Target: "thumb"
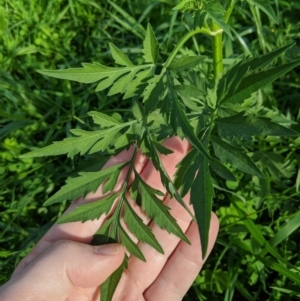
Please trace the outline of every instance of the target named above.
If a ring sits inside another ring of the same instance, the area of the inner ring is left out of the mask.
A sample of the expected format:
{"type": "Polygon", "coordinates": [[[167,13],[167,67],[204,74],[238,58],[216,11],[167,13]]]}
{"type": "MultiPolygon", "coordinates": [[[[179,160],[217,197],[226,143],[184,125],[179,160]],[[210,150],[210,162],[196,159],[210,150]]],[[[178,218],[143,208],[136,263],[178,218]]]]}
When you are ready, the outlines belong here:
{"type": "MultiPolygon", "coordinates": [[[[45,296],[47,300],[66,300],[74,287],[88,288],[97,287],[107,279],[122,263],[125,253],[123,247],[118,244],[111,244],[99,246],[93,246],[71,241],[56,241],[51,246],[11,279],[8,283],[1,288],[8,300],[20,300],[20,296],[24,300],[28,300],[23,296],[45,296]]],[[[34,298],[29,300],[39,300],[34,298]]],[[[0,292],[2,298],[3,296],[0,292]]]]}

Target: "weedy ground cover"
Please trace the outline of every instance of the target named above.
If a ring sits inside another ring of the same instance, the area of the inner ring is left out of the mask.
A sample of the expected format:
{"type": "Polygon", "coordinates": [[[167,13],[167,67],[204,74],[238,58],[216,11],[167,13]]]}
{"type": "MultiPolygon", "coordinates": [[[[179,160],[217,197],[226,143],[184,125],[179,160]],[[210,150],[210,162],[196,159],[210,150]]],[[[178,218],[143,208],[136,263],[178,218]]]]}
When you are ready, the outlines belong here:
{"type": "MultiPolygon", "coordinates": [[[[72,179],[69,186],[59,190],[67,177],[76,175],[77,171],[94,172],[100,169],[104,161],[99,159],[100,152],[104,159],[134,142],[147,154],[161,172],[162,179],[177,201],[192,187],[192,200],[202,235],[202,245],[205,250],[210,209],[216,210],[221,222],[221,230],[215,249],[204,269],[185,298],[189,300],[292,300],[299,297],[299,243],[297,237],[300,220],[299,209],[300,163],[298,150],[300,141],[295,131],[299,131],[299,78],[297,71],[300,57],[297,43],[299,23],[297,17],[300,7],[296,2],[270,1],[271,5],[264,1],[224,1],[224,11],[219,1],[162,1],[153,3],[149,1],[86,1],[49,1],[46,6],[39,2],[5,1],[0,8],[1,18],[1,45],[2,79],[0,85],[1,100],[3,104],[1,111],[1,243],[1,281],[5,281],[15,265],[63,212],[67,200],[76,197],[72,191],[72,179]],[[162,139],[175,134],[187,138],[194,148],[180,166],[174,186],[165,175],[156,154],[169,152],[160,146],[162,139]],[[31,150],[36,156],[69,153],[69,158],[59,156],[36,159],[19,156],[31,150]],[[88,84],[80,84],[41,76],[36,69],[48,69],[40,73],[88,84]],[[57,72],[53,70],[79,67],[82,62],[87,63],[80,69],[57,72]],[[200,204],[194,201],[193,195],[201,193],[203,200],[200,204]],[[105,141],[108,132],[113,133],[115,140],[105,141]],[[79,140],[94,135],[88,144],[79,140]],[[81,161],[78,154],[90,153],[81,161]],[[50,144],[68,137],[63,143],[50,144]],[[194,175],[199,168],[198,174],[193,185],[194,175]],[[90,121],[90,115],[100,128],[90,121]],[[51,206],[42,205],[46,199],[51,206]],[[127,86],[133,80],[134,86],[127,86]]],[[[151,197],[151,190],[139,177],[131,192],[133,196],[151,197]]],[[[109,221],[116,231],[105,234],[119,240],[120,226],[117,218],[109,221]]],[[[123,233],[122,241],[133,254],[143,259],[139,250],[130,244],[123,233]]],[[[170,218],[171,228],[164,222],[160,225],[185,239],[170,218]]],[[[95,187],[111,175],[100,173],[95,187]]],[[[112,189],[115,178],[111,177],[107,190],[112,189]]],[[[122,194],[120,206],[129,206],[122,194]]],[[[158,216],[166,210],[159,210],[148,214],[158,216]]],[[[154,238],[147,242],[159,249],[154,238]]],[[[90,174],[82,174],[80,181],[90,178],[90,174]]],[[[90,213],[86,212],[79,219],[87,219],[90,213]]],[[[70,221],[75,219],[70,216],[59,221],[70,221]]],[[[83,184],[81,194],[89,192],[83,184]]],[[[143,210],[149,210],[145,201],[143,210]]],[[[119,170],[117,165],[112,172],[119,170]]]]}

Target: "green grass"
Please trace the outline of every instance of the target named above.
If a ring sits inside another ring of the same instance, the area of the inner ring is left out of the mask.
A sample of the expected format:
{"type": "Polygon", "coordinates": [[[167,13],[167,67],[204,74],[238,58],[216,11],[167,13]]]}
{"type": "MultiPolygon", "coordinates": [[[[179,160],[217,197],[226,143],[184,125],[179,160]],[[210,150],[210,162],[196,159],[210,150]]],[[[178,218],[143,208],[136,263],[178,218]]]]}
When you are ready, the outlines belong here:
{"type": "MultiPolygon", "coordinates": [[[[104,93],[94,93],[95,85],[83,85],[45,77],[37,73],[36,69],[53,69],[79,66],[81,62],[112,63],[108,50],[108,43],[112,42],[129,55],[133,62],[140,62],[142,55],[140,51],[147,23],[151,23],[160,44],[162,53],[167,55],[186,31],[186,18],[171,9],[176,1],[98,1],[94,0],[68,1],[30,1],[4,0],[0,7],[0,103],[0,257],[1,283],[8,279],[19,260],[24,257],[64,210],[66,204],[43,207],[43,202],[64,183],[65,178],[77,164],[77,159],[69,159],[62,157],[34,159],[19,159],[19,155],[70,136],[69,128],[92,127],[86,113],[91,110],[98,110],[125,120],[132,101],[121,101],[118,96],[108,98],[104,93]]],[[[184,300],[271,300],[295,300],[300,298],[299,286],[290,280],[280,268],[291,268],[266,252],[266,245],[258,243],[251,231],[258,230],[270,244],[287,262],[300,269],[299,241],[300,211],[300,138],[292,139],[274,137],[265,139],[257,139],[247,145],[261,169],[267,176],[265,180],[241,174],[237,182],[222,182],[214,200],[214,208],[222,223],[217,243],[203,270],[186,296],[184,300]],[[246,217],[233,204],[245,211],[246,217]]],[[[226,38],[224,44],[225,58],[233,58],[240,54],[253,55],[264,53],[293,42],[297,44],[279,59],[285,63],[300,57],[299,34],[300,23],[299,19],[300,7],[299,3],[277,0],[280,16],[280,25],[270,24],[265,15],[250,11],[245,4],[235,12],[230,22],[234,37],[232,41],[226,38]]],[[[260,92],[259,103],[250,103],[253,111],[268,111],[272,108],[281,113],[283,123],[293,123],[293,129],[300,131],[299,87],[300,87],[299,67],[260,92]]],[[[209,54],[211,50],[209,38],[199,37],[191,40],[184,51],[192,51],[198,54],[209,54]]],[[[294,272],[300,276],[300,271],[294,268],[294,272]]]]}

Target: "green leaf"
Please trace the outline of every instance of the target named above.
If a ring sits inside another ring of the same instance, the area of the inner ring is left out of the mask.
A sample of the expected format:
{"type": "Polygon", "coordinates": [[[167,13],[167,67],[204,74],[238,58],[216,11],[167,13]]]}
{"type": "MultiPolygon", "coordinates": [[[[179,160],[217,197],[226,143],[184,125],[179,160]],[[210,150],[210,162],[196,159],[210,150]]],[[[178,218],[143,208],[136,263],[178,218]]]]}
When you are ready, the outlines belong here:
{"type": "Polygon", "coordinates": [[[211,141],[216,155],[221,161],[222,162],[226,162],[230,163],[233,167],[246,173],[256,176],[260,178],[264,178],[264,175],[262,173],[255,164],[250,157],[245,154],[239,149],[231,145],[226,142],[215,136],[211,136],[211,141]]]}
{"type": "Polygon", "coordinates": [[[210,163],[211,168],[221,177],[226,180],[231,181],[236,181],[236,178],[232,172],[224,165],[221,162],[214,158],[213,157],[210,163]]]}
{"type": "Polygon", "coordinates": [[[180,95],[185,98],[199,98],[199,96],[202,96],[206,94],[205,92],[197,87],[190,85],[178,85],[174,86],[175,91],[180,95]]]}
{"type": "Polygon", "coordinates": [[[93,220],[98,219],[104,214],[108,214],[117,197],[119,196],[119,193],[115,193],[108,196],[107,196],[100,200],[91,202],[86,204],[80,205],[77,207],[72,211],[60,217],[57,221],[58,225],[59,224],[70,222],[81,221],[83,223],[89,220],[93,220]]]}
{"type": "Polygon", "coordinates": [[[192,148],[188,153],[178,164],[177,167],[177,171],[176,169],[174,184],[177,189],[181,188],[181,196],[184,197],[189,191],[194,180],[197,171],[199,167],[198,166],[196,160],[198,157],[199,153],[196,148],[192,148]]]}
{"type": "Polygon", "coordinates": [[[165,70],[163,70],[160,75],[156,75],[154,76],[148,80],[148,84],[143,93],[143,101],[145,105],[145,113],[148,114],[154,110],[163,95],[164,91],[164,84],[163,82],[165,70]]]}
{"type": "Polygon", "coordinates": [[[143,49],[144,56],[145,62],[150,63],[156,64],[156,63],[158,56],[158,50],[159,46],[150,23],[148,23],[146,35],[145,39],[143,43],[144,48],[143,49]]]}
{"type": "Polygon", "coordinates": [[[184,241],[190,243],[181,229],[178,225],[176,221],[169,212],[170,208],[165,205],[156,195],[161,195],[161,192],[153,188],[148,185],[141,179],[137,173],[135,173],[136,178],[138,178],[138,183],[140,192],[142,199],[142,207],[145,212],[149,218],[152,218],[155,223],[162,229],[166,229],[168,233],[172,233],[184,241]]]}
{"type": "Polygon", "coordinates": [[[242,60],[238,62],[227,72],[223,76],[219,81],[217,93],[218,103],[222,102],[223,99],[228,95],[233,95],[238,88],[240,84],[244,77],[248,72],[257,70],[259,68],[265,68],[271,63],[278,57],[288,49],[292,47],[295,44],[289,44],[289,45],[282,47],[271,52],[257,57],[242,60]]]}
{"type": "Polygon", "coordinates": [[[148,131],[146,127],[145,130],[145,137],[144,137],[142,146],[144,146],[144,152],[151,160],[151,161],[156,169],[159,173],[161,178],[162,183],[165,187],[170,196],[171,197],[175,197],[175,198],[186,210],[190,215],[193,219],[193,215],[189,208],[183,200],[179,193],[178,192],[174,184],[171,180],[162,163],[159,156],[158,155],[159,150],[155,146],[156,144],[152,142],[151,136],[148,131]]]}
{"type": "Polygon", "coordinates": [[[58,191],[52,196],[44,203],[45,206],[60,202],[67,200],[71,200],[76,198],[80,196],[85,197],[88,193],[96,191],[100,185],[102,183],[108,178],[116,173],[120,173],[123,168],[128,164],[123,162],[122,164],[118,164],[100,171],[98,172],[85,172],[79,173],[79,177],[68,179],[66,182],[67,184],[61,187],[59,191],[58,191]]]}
{"type": "Polygon", "coordinates": [[[256,135],[267,136],[265,135],[274,136],[296,136],[299,134],[294,131],[272,122],[268,118],[262,117],[258,117],[251,115],[245,115],[244,116],[245,112],[241,112],[237,114],[229,117],[221,118],[216,121],[219,135],[228,139],[234,139],[232,138],[251,140],[252,136],[256,135]]]}
{"type": "MultiPolygon", "coordinates": [[[[92,83],[100,81],[96,88],[96,92],[101,91],[107,88],[111,87],[108,93],[109,96],[119,93],[125,93],[125,97],[129,97],[133,95],[138,85],[140,85],[146,76],[150,75],[153,68],[153,64],[148,64],[137,66],[131,64],[125,67],[109,67],[96,63],[91,64],[89,63],[82,63],[83,68],[74,68],[62,70],[38,70],[39,73],[49,76],[61,79],[73,80],[82,83],[92,83]]],[[[115,50],[118,48],[113,48],[114,50],[113,54],[116,60],[117,51],[115,50]]],[[[118,61],[122,60],[119,53],[118,61]]]]}
{"type": "Polygon", "coordinates": [[[143,119],[145,112],[144,113],[144,108],[139,101],[134,99],[133,102],[132,108],[132,112],[135,118],[138,119],[143,119]]]}
{"type": "Polygon", "coordinates": [[[270,20],[271,20],[277,24],[279,23],[278,17],[274,11],[272,7],[268,1],[269,0],[247,0],[249,4],[249,5],[258,7],[260,9],[268,16],[270,20]]]}
{"type": "Polygon", "coordinates": [[[173,87],[171,83],[171,80],[169,78],[168,82],[168,86],[170,90],[170,97],[171,115],[170,122],[173,129],[181,139],[186,138],[194,147],[198,149],[198,151],[204,155],[210,160],[212,159],[204,147],[195,134],[192,127],[189,122],[179,103],[177,96],[173,87]]]}
{"type": "Polygon", "coordinates": [[[120,122],[113,118],[100,112],[92,111],[91,111],[87,113],[90,117],[91,115],[93,119],[93,122],[99,125],[103,128],[119,125],[120,123],[120,122]]]}
{"type": "Polygon", "coordinates": [[[193,206],[199,230],[201,242],[202,252],[202,258],[204,259],[207,253],[209,233],[211,216],[212,204],[212,200],[214,195],[214,191],[211,179],[211,176],[208,169],[209,165],[208,160],[200,153],[198,159],[198,164],[199,170],[193,183],[191,188],[191,192],[190,201],[193,206]]]}
{"type": "Polygon", "coordinates": [[[118,48],[113,44],[111,43],[109,43],[110,50],[113,58],[114,58],[116,64],[118,64],[124,66],[130,67],[134,66],[128,57],[118,48]]]}
{"type": "Polygon", "coordinates": [[[103,282],[100,286],[101,301],[111,301],[118,285],[124,270],[127,266],[128,258],[126,254],[122,263],[118,269],[112,273],[110,277],[103,282]]]}
{"type": "Polygon", "coordinates": [[[296,44],[292,43],[277,49],[273,51],[263,55],[257,57],[251,58],[241,64],[244,65],[249,69],[249,71],[255,70],[259,68],[263,68],[262,69],[266,67],[282,54],[287,50],[296,44]]]}
{"type": "Polygon", "coordinates": [[[244,77],[240,84],[236,90],[233,94],[228,94],[221,102],[221,104],[227,102],[235,103],[240,102],[244,100],[249,97],[253,93],[267,85],[271,83],[286,73],[293,69],[300,64],[300,60],[297,60],[290,63],[285,64],[252,74],[248,75],[249,76],[244,77]]]}
{"type": "Polygon", "coordinates": [[[102,190],[102,193],[105,194],[110,191],[114,191],[113,190],[115,187],[119,178],[119,174],[118,173],[114,173],[110,178],[108,178],[106,182],[104,182],[102,190]]]}
{"type": "Polygon", "coordinates": [[[129,72],[129,69],[124,67],[120,68],[109,67],[96,63],[91,64],[89,63],[82,63],[83,68],[73,68],[62,70],[38,70],[39,73],[49,76],[61,79],[73,80],[82,83],[93,83],[105,78],[111,77],[111,76],[115,77],[119,77],[125,73],[129,72]]]}
{"type": "Polygon", "coordinates": [[[123,124],[119,124],[104,130],[92,131],[91,132],[77,129],[70,130],[72,134],[76,135],[76,137],[65,138],[63,141],[55,142],[52,144],[41,149],[36,150],[28,153],[21,156],[23,158],[38,157],[60,155],[64,154],[68,154],[68,157],[72,157],[77,154],[83,155],[87,153],[91,154],[100,151],[106,150],[113,140],[112,140],[115,135],[120,132],[121,129],[128,126],[128,122],[123,124]]]}
{"type": "Polygon", "coordinates": [[[204,56],[184,56],[178,59],[174,59],[167,69],[170,69],[176,71],[176,72],[188,70],[192,69],[197,66],[200,62],[203,62],[206,57],[204,56]]]}
{"type": "Polygon", "coordinates": [[[151,68],[138,72],[136,78],[131,81],[128,85],[127,87],[123,98],[124,100],[132,97],[136,95],[139,87],[145,80],[146,78],[154,76],[153,75],[152,70],[153,72],[153,65],[151,68]]]}
{"type": "Polygon", "coordinates": [[[146,225],[144,224],[142,220],[135,212],[127,201],[127,203],[125,209],[124,220],[126,223],[130,231],[135,235],[137,239],[148,244],[154,248],[159,252],[164,255],[164,252],[161,246],[153,234],[151,229],[146,225]]]}
{"type": "Polygon", "coordinates": [[[131,239],[122,227],[119,227],[120,231],[120,235],[122,243],[126,248],[130,254],[132,254],[141,260],[145,262],[146,262],[146,260],[143,254],[135,243],[131,239]]]}

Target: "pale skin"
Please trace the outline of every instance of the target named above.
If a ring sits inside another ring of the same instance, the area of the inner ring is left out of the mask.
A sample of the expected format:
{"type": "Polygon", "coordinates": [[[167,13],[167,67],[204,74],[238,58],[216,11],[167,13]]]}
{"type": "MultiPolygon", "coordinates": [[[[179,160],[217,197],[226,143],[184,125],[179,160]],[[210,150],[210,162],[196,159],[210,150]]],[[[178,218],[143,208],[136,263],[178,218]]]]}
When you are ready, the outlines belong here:
{"type": "MultiPolygon", "coordinates": [[[[28,300],[47,301],[90,301],[99,300],[99,285],[105,281],[118,267],[122,263],[126,250],[120,244],[114,244],[95,247],[90,245],[93,235],[102,224],[104,217],[98,220],[90,221],[85,223],[77,222],[58,225],[54,225],[37,244],[27,257],[20,262],[9,281],[0,288],[0,297],[2,301],[28,300]]],[[[112,301],[155,301],[159,300],[170,301],[178,301],[182,299],[205,262],[202,258],[198,228],[184,208],[175,200],[170,198],[162,184],[158,173],[153,166],[143,155],[139,154],[136,161],[136,169],[144,180],[151,186],[165,193],[164,201],[171,209],[171,213],[176,219],[179,225],[190,241],[191,246],[153,224],[145,215],[138,206],[131,201],[132,205],[146,224],[148,224],[161,245],[165,254],[161,254],[150,246],[141,242],[137,242],[146,259],[146,263],[130,255],[128,268],[123,274],[112,301]]],[[[165,141],[164,145],[174,151],[169,156],[161,156],[162,161],[169,175],[173,178],[176,164],[184,157],[189,148],[188,142],[173,137],[165,141]]],[[[209,236],[208,255],[211,251],[217,236],[219,225],[216,215],[212,214],[209,236]]],[[[66,211],[72,211],[78,205],[101,198],[101,186],[96,192],[90,194],[84,199],[75,200],[66,211]]],[[[105,167],[130,160],[133,150],[132,148],[109,160],[105,167]]],[[[115,189],[121,189],[125,178],[125,170],[119,180],[115,189]]],[[[189,205],[189,196],[185,196],[184,201],[189,205]]]]}

